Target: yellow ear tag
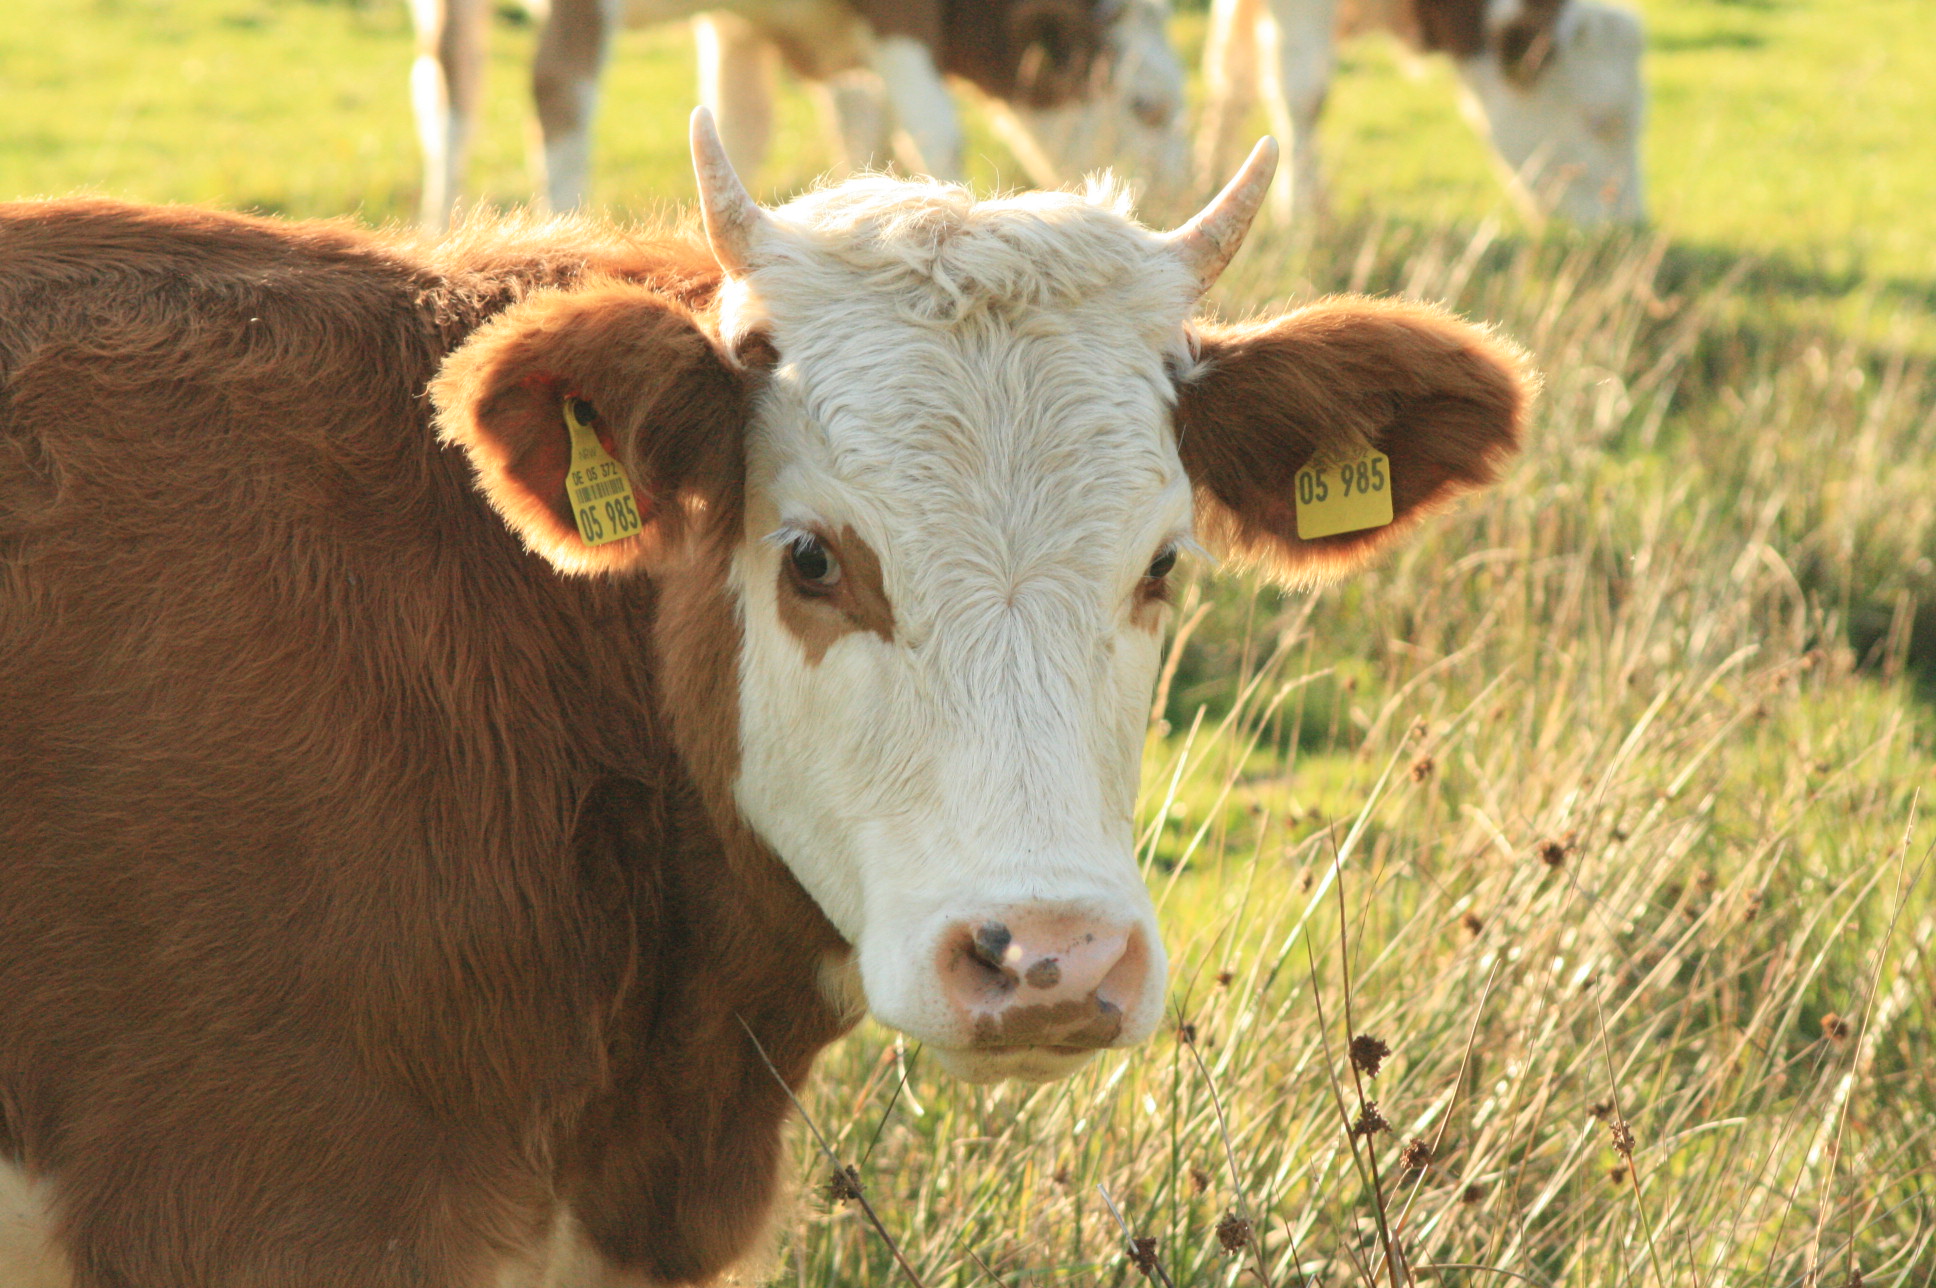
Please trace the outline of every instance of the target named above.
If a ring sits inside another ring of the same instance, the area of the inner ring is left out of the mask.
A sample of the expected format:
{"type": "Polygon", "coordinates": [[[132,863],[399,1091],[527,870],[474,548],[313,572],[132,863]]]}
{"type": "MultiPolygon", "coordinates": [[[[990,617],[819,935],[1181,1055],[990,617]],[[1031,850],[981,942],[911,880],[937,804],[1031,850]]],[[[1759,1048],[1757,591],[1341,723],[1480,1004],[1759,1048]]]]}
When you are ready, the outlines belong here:
{"type": "Polygon", "coordinates": [[[571,454],[567,488],[578,534],[587,545],[597,546],[640,534],[644,527],[635,505],[630,481],[622,465],[607,452],[581,411],[582,400],[568,396],[563,402],[564,419],[571,438],[571,454]]]}
{"type": "Polygon", "coordinates": [[[1373,451],[1341,463],[1307,465],[1295,475],[1297,532],[1299,539],[1308,540],[1389,525],[1394,517],[1390,480],[1389,458],[1382,452],[1373,451]]]}

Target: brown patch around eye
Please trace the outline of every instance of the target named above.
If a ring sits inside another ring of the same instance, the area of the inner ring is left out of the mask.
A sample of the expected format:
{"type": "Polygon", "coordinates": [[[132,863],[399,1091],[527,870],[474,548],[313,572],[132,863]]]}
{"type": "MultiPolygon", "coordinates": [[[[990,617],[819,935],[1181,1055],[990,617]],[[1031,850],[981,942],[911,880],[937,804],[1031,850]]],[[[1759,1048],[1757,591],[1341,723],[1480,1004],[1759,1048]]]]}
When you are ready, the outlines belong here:
{"type": "Polygon", "coordinates": [[[885,592],[879,560],[873,549],[849,526],[843,526],[838,535],[816,534],[841,570],[833,586],[807,594],[798,586],[784,550],[780,561],[777,592],[778,613],[784,627],[800,641],[810,665],[818,665],[833,642],[853,631],[870,631],[885,642],[893,642],[894,614],[885,592]]]}
{"type": "Polygon", "coordinates": [[[1172,599],[1169,578],[1141,577],[1132,595],[1131,621],[1135,626],[1153,633],[1161,631],[1165,609],[1172,599]]]}

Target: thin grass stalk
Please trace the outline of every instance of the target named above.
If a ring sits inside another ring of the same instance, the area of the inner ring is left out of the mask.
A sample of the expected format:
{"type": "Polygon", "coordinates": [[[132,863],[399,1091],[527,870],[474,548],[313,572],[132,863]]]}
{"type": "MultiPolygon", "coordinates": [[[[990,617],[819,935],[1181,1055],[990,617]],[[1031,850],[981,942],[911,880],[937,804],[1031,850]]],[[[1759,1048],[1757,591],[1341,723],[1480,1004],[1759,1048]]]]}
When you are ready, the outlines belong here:
{"type": "Polygon", "coordinates": [[[1614,1067],[1603,1007],[1596,993],[1593,1000],[1608,1079],[1611,1122],[1616,1152],[1624,1158],[1637,1212],[1641,1221],[1655,1275],[1661,1288],[1668,1288],[1668,1282],[1661,1266],[1651,1222],[1642,1195],[1635,1148],[1631,1132],[1619,1098],[1619,1076],[1614,1067]]]}
{"type": "Polygon", "coordinates": [[[856,1169],[843,1166],[821,1130],[773,1064],[757,1036],[743,1018],[735,1015],[755,1049],[757,1054],[807,1125],[835,1174],[845,1182],[849,1193],[857,1203],[909,1282],[917,1288],[926,1288],[919,1276],[907,1260],[867,1199],[856,1169]]]}
{"type": "MultiPolygon", "coordinates": [[[[1182,1044],[1187,1046],[1200,1071],[1215,1114],[1231,1175],[1238,1216],[1246,1223],[1246,1242],[1254,1257],[1257,1277],[1262,1288],[1272,1288],[1257,1232],[1258,1226],[1249,1213],[1246,1195],[1232,1142],[1224,1109],[1210,1072],[1194,1041],[1182,1044]]],[[[1293,1253],[1295,1257],[1295,1244],[1293,1239],[1293,1253]]]]}
{"type": "MultiPolygon", "coordinates": [[[[1347,1064],[1358,1099],[1361,1118],[1369,1117],[1369,1102],[1352,1048],[1357,1036],[1353,1019],[1352,968],[1349,953],[1349,918],[1344,879],[1340,865],[1335,882],[1340,924],[1340,952],[1343,998],[1343,1014],[1347,1044],[1347,1064]]],[[[1367,1133],[1365,1141],[1365,1155],[1370,1174],[1376,1220],[1392,1288],[1401,1288],[1398,1269],[1401,1259],[1394,1247],[1376,1155],[1377,1150],[1373,1134],[1367,1133]]],[[[1338,856],[1334,838],[1333,843],[1334,865],[1338,865],[1338,856]]]]}
{"type": "Polygon", "coordinates": [[[1097,1189],[1122,1231],[1125,1243],[1125,1252],[1131,1263],[1147,1279],[1160,1281],[1167,1288],[1176,1288],[1174,1281],[1163,1268],[1155,1249],[1155,1240],[1139,1241],[1104,1185],[1098,1184],[1097,1189]]]}

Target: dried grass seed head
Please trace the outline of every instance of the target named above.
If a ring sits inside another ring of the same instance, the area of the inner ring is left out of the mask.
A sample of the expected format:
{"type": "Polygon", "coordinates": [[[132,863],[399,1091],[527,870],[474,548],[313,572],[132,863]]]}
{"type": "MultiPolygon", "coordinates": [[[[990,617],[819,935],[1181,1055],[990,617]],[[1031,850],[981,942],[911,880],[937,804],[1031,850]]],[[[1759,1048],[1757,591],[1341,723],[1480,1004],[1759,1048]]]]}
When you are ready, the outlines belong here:
{"type": "Polygon", "coordinates": [[[862,1193],[859,1174],[856,1167],[850,1165],[845,1167],[838,1167],[831,1171],[824,1188],[827,1201],[832,1204],[840,1204],[859,1199],[862,1193]]]}
{"type": "Polygon", "coordinates": [[[1352,1066],[1366,1076],[1375,1078],[1379,1073],[1383,1062],[1391,1053],[1391,1047],[1379,1038],[1366,1034],[1358,1034],[1351,1039],[1349,1051],[1352,1066]]]}
{"type": "Polygon", "coordinates": [[[1390,1130],[1390,1123],[1383,1117],[1376,1100],[1366,1100],[1351,1128],[1351,1134],[1368,1138],[1380,1132],[1390,1130]]]}

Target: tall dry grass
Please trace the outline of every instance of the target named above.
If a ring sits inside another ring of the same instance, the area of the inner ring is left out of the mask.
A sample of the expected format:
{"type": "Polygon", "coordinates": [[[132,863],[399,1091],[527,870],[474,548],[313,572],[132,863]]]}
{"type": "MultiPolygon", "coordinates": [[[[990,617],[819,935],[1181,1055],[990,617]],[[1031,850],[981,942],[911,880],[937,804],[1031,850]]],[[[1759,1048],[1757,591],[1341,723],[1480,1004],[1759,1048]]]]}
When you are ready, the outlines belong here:
{"type": "MultiPolygon", "coordinates": [[[[1548,377],[1528,453],[1511,478],[1377,570],[1313,597],[1202,578],[1185,597],[1146,761],[1142,847],[1173,955],[1174,1031],[1054,1087],[953,1085],[882,1031],[868,1027],[825,1058],[804,1102],[923,1284],[1315,1284],[1872,1285],[1923,1288],[1936,1281],[1936,919],[1924,785],[1936,782],[1916,606],[1930,596],[1936,534],[1936,374],[1927,300],[1824,288],[1812,297],[1779,265],[1714,262],[1647,241],[1505,243],[1492,233],[1361,224],[1313,244],[1260,241],[1225,290],[1230,312],[1334,289],[1376,289],[1441,300],[1526,342],[1548,377]],[[1347,1059],[1354,1035],[1390,1046],[1375,1077],[1347,1059]]],[[[888,1284],[903,1272],[802,1137],[804,1191],[774,1274],[782,1284],[888,1284]]]]}

